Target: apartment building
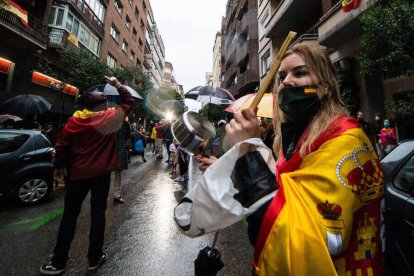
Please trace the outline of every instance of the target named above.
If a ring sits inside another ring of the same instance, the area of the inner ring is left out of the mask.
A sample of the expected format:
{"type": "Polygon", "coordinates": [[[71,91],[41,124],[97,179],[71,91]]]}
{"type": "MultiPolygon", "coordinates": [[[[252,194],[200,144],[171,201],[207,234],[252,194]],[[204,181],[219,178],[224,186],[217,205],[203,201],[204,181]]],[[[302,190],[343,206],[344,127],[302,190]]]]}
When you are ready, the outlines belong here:
{"type": "Polygon", "coordinates": [[[218,87],[222,86],[221,85],[221,33],[217,32],[213,49],[213,61],[212,80],[212,85],[218,87]]]}
{"type": "Polygon", "coordinates": [[[177,83],[175,74],[173,66],[171,62],[166,61],[164,66],[163,79],[163,86],[174,90],[180,93],[180,91],[179,84],[177,83]]]}
{"type": "Polygon", "coordinates": [[[145,43],[145,50],[144,67],[144,71],[150,79],[155,87],[162,87],[163,85],[164,68],[165,60],[165,48],[161,36],[157,27],[151,7],[149,5],[148,15],[148,19],[145,43]]]}
{"type": "Polygon", "coordinates": [[[149,0],[109,0],[109,3],[105,19],[105,34],[100,53],[100,59],[105,62],[110,68],[141,68],[144,62],[145,50],[145,37],[148,23],[147,18],[150,7],[149,0]]]}
{"type": "Polygon", "coordinates": [[[45,1],[33,1],[15,0],[13,5],[6,1],[7,5],[0,8],[0,100],[10,97],[9,93],[25,92],[30,91],[31,77],[31,72],[37,63],[39,54],[46,50],[48,45],[48,30],[44,23],[47,19],[48,13],[53,0],[45,1]]]}
{"type": "MultiPolygon", "coordinates": [[[[315,25],[322,16],[322,2],[318,0],[259,0],[258,7],[258,25],[259,47],[259,60],[260,82],[262,82],[273,60],[277,53],[279,48],[285,39],[290,30],[298,33],[295,43],[305,41],[317,43],[317,34],[315,29],[315,25]]],[[[272,92],[274,84],[272,83],[267,90],[267,92],[272,92]]]]}
{"type": "Polygon", "coordinates": [[[237,1],[231,0],[227,0],[226,14],[222,21],[221,32],[221,87],[227,89],[237,98],[249,93],[253,92],[257,89],[259,84],[258,51],[258,7],[257,0],[241,0],[237,1]]]}

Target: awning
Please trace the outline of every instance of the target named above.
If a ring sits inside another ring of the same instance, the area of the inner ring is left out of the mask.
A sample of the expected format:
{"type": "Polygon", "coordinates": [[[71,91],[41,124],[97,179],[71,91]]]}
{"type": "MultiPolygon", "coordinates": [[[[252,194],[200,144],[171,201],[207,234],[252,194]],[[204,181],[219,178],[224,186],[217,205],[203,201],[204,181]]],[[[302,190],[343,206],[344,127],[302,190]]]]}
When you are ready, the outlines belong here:
{"type": "Polygon", "coordinates": [[[0,59],[0,73],[9,74],[10,70],[14,63],[8,60],[1,58],[0,59]]]}
{"type": "Polygon", "coordinates": [[[76,96],[78,92],[78,88],[68,84],[64,84],[64,83],[56,79],[41,73],[34,71],[32,74],[32,82],[37,84],[40,85],[55,89],[71,95],[76,96]]]}

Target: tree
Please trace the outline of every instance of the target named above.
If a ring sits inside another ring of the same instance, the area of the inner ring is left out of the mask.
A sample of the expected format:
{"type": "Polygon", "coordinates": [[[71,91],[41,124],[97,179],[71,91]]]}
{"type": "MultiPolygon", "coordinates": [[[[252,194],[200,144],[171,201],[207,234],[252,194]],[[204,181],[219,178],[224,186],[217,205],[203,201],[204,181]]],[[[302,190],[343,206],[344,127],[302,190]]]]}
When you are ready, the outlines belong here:
{"type": "Polygon", "coordinates": [[[341,98],[345,105],[348,111],[351,115],[356,115],[357,112],[359,107],[359,100],[357,87],[354,84],[349,73],[339,68],[337,68],[337,75],[338,79],[339,91],[341,98]]]}
{"type": "Polygon", "coordinates": [[[200,110],[199,113],[210,121],[212,122],[216,122],[224,118],[225,118],[224,109],[229,105],[218,105],[207,103],[209,104],[204,105],[200,110]]]}
{"type": "Polygon", "coordinates": [[[79,88],[80,91],[84,91],[90,87],[97,84],[101,83],[104,76],[110,72],[108,67],[98,59],[91,54],[86,50],[78,48],[65,48],[59,51],[60,57],[63,64],[67,66],[66,74],[63,78],[66,83],[69,83],[79,88]]]}
{"type": "Polygon", "coordinates": [[[371,6],[364,14],[361,18],[364,33],[361,39],[361,52],[358,58],[362,72],[371,75],[378,75],[386,78],[393,77],[404,74],[414,74],[414,53],[412,50],[412,44],[414,40],[414,4],[410,1],[402,0],[388,1],[389,4],[385,6],[371,6]]]}

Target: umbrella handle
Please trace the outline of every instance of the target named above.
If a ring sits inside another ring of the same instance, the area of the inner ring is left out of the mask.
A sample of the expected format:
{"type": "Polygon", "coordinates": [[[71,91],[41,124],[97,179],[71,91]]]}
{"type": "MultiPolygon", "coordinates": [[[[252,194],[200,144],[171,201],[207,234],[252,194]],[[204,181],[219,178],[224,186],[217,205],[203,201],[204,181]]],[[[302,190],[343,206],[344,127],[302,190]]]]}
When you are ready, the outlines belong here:
{"type": "Polygon", "coordinates": [[[259,90],[256,95],[249,107],[250,109],[255,110],[257,107],[267,89],[274,77],[280,66],[281,62],[281,60],[285,54],[290,44],[295,37],[297,33],[295,32],[290,31],[285,40],[281,46],[268,71],[259,90]]]}
{"type": "Polygon", "coordinates": [[[212,248],[213,250],[214,248],[218,238],[219,232],[218,230],[215,234],[213,241],[212,248]]]}

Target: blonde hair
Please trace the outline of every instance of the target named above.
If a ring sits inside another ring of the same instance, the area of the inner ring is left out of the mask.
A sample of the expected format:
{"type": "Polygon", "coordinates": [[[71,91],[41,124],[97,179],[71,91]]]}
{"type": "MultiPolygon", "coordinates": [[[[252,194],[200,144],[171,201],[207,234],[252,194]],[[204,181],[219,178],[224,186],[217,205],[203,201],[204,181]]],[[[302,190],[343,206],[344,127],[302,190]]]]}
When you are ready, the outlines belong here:
{"type": "MultiPolygon", "coordinates": [[[[306,64],[311,73],[313,73],[326,88],[326,93],[321,99],[321,107],[310,123],[310,129],[308,134],[304,139],[299,151],[302,158],[309,152],[311,146],[319,135],[330,127],[330,126],[338,117],[349,116],[344,104],[340,99],[338,83],[337,82],[335,69],[328,56],[319,45],[299,43],[289,49],[281,60],[292,54],[297,54],[304,58],[306,64]]],[[[277,91],[276,98],[274,102],[274,111],[273,116],[275,135],[274,143],[273,145],[275,154],[279,156],[282,148],[281,123],[279,116],[279,112],[281,112],[277,103],[277,99],[279,79],[276,80],[274,88],[274,91],[277,91]]]]}

